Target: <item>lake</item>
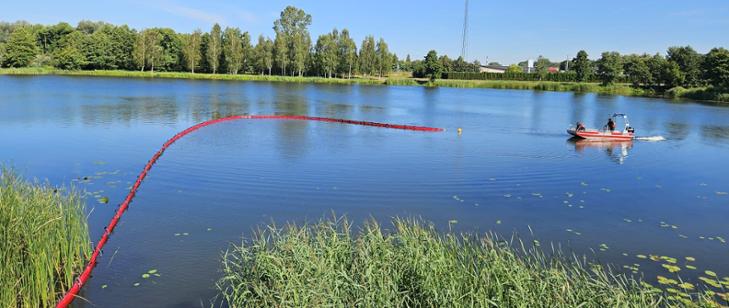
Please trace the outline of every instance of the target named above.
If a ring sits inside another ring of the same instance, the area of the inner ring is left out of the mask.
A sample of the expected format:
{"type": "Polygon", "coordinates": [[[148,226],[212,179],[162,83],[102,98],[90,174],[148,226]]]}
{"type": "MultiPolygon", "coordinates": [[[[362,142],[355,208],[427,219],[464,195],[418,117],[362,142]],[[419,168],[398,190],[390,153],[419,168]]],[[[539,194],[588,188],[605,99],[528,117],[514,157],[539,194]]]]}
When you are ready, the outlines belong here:
{"type": "Polygon", "coordinates": [[[96,78],[44,76],[30,77],[0,76],[0,162],[29,178],[86,191],[91,239],[96,241],[143,166],[167,138],[196,123],[216,117],[239,114],[284,114],[319,116],[446,128],[446,132],[432,133],[315,122],[263,120],[238,120],[204,128],[175,143],[153,168],[106,247],[93,276],[81,295],[95,306],[207,306],[215,297],[223,251],[266,223],[311,222],[337,214],[358,222],[372,217],[383,221],[395,216],[424,218],[444,231],[493,232],[506,236],[517,234],[528,243],[536,238],[544,249],[559,245],[563,251],[587,256],[591,261],[612,264],[617,270],[655,283],[657,274],[696,282],[706,269],[729,277],[729,194],[729,108],[696,103],[647,98],[507,90],[369,86],[347,86],[279,83],[96,78]],[[569,141],[565,129],[580,120],[590,127],[601,127],[613,112],[627,112],[638,136],[663,136],[666,141],[635,141],[631,143],[589,143],[569,141]],[[649,255],[675,257],[682,271],[670,274],[659,261],[651,261],[649,255]],[[157,269],[160,277],[141,278],[149,269],[157,269]],[[98,201],[108,196],[108,205],[98,201]]]}

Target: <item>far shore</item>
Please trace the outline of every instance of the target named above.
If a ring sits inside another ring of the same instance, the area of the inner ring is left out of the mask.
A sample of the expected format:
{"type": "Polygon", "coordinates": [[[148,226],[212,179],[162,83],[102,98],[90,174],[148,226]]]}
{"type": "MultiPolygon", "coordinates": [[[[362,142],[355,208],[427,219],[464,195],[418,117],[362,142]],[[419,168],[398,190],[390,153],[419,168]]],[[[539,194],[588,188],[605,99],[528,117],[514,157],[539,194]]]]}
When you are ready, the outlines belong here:
{"type": "Polygon", "coordinates": [[[0,68],[0,75],[17,75],[22,76],[45,75],[103,77],[180,79],[201,80],[252,81],[303,83],[352,85],[354,84],[370,85],[413,86],[467,88],[515,89],[522,90],[572,92],[579,93],[592,93],[612,95],[633,96],[674,99],[688,99],[706,102],[721,103],[725,104],[729,102],[706,99],[701,95],[704,89],[682,89],[678,91],[668,91],[664,93],[658,93],[654,91],[632,87],[628,84],[616,84],[605,86],[598,83],[578,82],[530,81],[495,80],[468,80],[438,79],[431,81],[427,79],[404,77],[386,77],[360,76],[349,78],[302,77],[292,76],[241,74],[236,75],[181,72],[163,72],[112,70],[65,70],[41,67],[33,68],[0,68]]]}

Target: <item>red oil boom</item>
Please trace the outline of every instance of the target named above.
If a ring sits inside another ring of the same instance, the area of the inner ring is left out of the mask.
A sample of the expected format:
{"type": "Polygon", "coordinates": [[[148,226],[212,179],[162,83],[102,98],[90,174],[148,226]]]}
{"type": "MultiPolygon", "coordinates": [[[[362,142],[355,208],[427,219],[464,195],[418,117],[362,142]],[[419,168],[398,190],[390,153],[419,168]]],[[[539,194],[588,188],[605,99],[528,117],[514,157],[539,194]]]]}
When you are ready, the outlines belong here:
{"type": "Polygon", "coordinates": [[[139,174],[134,184],[125,198],[106,227],[104,232],[97,244],[84,270],[73,285],[58,303],[57,307],[66,307],[71,304],[90,277],[102,249],[107,242],[117,224],[133,199],[138,189],[150,170],[168,147],[181,138],[201,128],[215,124],[234,120],[255,119],[292,120],[311,121],[328,122],[395,129],[429,132],[439,132],[444,130],[440,128],[383,123],[342,119],[293,115],[237,115],[205,121],[188,128],[178,133],[165,142],[147,163],[139,174]]]}

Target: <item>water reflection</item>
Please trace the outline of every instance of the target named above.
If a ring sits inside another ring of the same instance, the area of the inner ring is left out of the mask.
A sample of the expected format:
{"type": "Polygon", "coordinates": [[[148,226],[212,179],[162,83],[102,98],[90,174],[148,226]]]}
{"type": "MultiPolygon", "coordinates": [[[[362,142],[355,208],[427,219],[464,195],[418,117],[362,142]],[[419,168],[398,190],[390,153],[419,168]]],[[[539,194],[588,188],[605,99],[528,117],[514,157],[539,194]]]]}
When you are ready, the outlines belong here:
{"type": "Polygon", "coordinates": [[[589,140],[575,137],[568,139],[568,142],[574,145],[575,151],[578,153],[583,153],[587,149],[592,149],[603,150],[608,157],[613,161],[619,164],[623,164],[627,158],[630,150],[632,149],[633,141],[597,140],[589,140]]]}
{"type": "Polygon", "coordinates": [[[713,141],[724,141],[729,139],[729,127],[727,126],[710,125],[706,125],[701,127],[701,136],[706,139],[713,141]]]}
{"type": "Polygon", "coordinates": [[[683,123],[670,122],[666,124],[666,129],[667,135],[669,139],[678,140],[682,140],[686,138],[689,134],[689,127],[687,124],[683,123]]]}

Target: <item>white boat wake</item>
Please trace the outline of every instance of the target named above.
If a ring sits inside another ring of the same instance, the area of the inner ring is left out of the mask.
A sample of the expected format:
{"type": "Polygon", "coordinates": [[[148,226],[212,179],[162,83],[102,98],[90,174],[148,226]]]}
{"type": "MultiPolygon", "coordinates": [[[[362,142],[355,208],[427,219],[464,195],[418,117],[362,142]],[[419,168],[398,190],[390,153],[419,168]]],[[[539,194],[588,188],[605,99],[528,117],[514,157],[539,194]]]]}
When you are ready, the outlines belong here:
{"type": "Polygon", "coordinates": [[[665,141],[666,139],[665,137],[661,136],[648,136],[646,137],[636,137],[635,140],[646,141],[652,142],[665,141]]]}

